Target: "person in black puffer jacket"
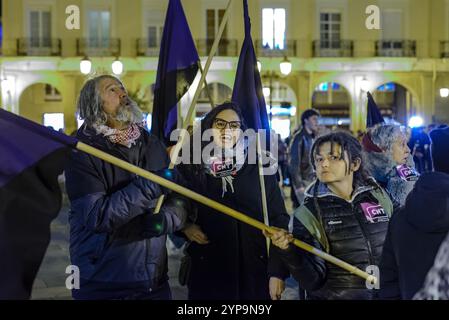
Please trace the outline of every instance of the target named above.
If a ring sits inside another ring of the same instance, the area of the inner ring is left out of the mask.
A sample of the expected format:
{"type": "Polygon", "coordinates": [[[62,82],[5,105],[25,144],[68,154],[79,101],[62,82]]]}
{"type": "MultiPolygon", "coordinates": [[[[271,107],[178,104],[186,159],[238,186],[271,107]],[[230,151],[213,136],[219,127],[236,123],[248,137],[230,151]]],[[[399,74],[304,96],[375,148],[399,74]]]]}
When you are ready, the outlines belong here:
{"type": "Polygon", "coordinates": [[[306,197],[303,205],[295,211],[293,236],[283,229],[268,235],[279,249],[273,251],[280,255],[294,277],[307,292],[307,299],[346,299],[367,300],[376,299],[379,291],[368,287],[363,279],[317,257],[290,245],[294,237],[303,241],[364,270],[369,266],[375,266],[379,264],[382,248],[393,206],[392,202],[384,190],[366,173],[362,159],[362,151],[360,143],[346,132],[333,132],[317,139],[311,150],[311,159],[318,178],[306,191],[306,197]]]}

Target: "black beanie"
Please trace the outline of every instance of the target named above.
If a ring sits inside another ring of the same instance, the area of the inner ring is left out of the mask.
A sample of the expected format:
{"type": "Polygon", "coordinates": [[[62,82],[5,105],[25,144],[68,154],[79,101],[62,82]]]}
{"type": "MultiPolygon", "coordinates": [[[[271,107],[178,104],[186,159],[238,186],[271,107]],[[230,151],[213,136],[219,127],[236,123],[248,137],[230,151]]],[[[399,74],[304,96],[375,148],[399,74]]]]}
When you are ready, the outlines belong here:
{"type": "Polygon", "coordinates": [[[445,172],[445,173],[449,174],[449,127],[448,126],[432,130],[429,135],[432,141],[431,149],[432,151],[432,158],[435,171],[445,172]]]}

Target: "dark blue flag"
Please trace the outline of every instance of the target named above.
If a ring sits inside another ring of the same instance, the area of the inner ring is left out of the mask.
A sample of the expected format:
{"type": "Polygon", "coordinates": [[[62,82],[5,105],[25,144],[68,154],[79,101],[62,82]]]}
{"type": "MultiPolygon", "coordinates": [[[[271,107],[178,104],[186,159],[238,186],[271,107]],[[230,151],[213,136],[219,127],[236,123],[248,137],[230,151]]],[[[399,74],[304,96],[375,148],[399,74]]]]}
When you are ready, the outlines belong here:
{"type": "Polygon", "coordinates": [[[239,105],[242,111],[246,123],[248,127],[256,130],[261,129],[269,130],[269,123],[260,75],[257,66],[257,60],[251,36],[251,24],[248,12],[248,7],[247,0],[243,0],[245,31],[245,36],[239,59],[233,91],[232,101],[239,105]]]}
{"type": "Polygon", "coordinates": [[[76,139],[70,137],[0,109],[0,236],[0,299],[28,299],[31,293],[32,285],[50,240],[50,223],[57,215],[61,206],[61,193],[57,177],[61,174],[70,149],[76,145],[76,139]]]}
{"type": "Polygon", "coordinates": [[[367,109],[367,120],[366,124],[367,128],[370,128],[380,123],[385,123],[385,122],[376,103],[375,102],[370,92],[367,93],[368,98],[367,109]]]}
{"type": "Polygon", "coordinates": [[[187,91],[192,83],[196,75],[199,68],[199,58],[180,0],[170,0],[165,21],[159,57],[157,76],[155,87],[154,100],[152,118],[152,133],[167,144],[170,144],[169,139],[170,133],[176,128],[177,120],[177,103],[187,91]]]}

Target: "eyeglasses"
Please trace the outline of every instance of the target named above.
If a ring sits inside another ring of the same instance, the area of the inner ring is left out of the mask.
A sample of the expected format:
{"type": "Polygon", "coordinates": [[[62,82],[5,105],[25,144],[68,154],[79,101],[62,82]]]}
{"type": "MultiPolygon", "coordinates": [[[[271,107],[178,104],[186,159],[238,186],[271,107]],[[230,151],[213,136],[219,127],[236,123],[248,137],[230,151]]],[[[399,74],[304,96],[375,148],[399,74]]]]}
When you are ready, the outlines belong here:
{"type": "Polygon", "coordinates": [[[237,130],[241,128],[241,121],[228,121],[218,118],[217,118],[214,120],[214,124],[217,129],[221,130],[225,129],[228,125],[231,130],[237,130]]]}

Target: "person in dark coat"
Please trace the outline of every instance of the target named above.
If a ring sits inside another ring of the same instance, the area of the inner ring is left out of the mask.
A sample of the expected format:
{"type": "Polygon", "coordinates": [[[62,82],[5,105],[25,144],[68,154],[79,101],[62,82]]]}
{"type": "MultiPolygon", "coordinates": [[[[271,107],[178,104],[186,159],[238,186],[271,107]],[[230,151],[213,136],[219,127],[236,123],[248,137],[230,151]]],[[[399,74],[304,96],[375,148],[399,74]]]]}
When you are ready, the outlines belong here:
{"type": "Polygon", "coordinates": [[[432,130],[430,134],[432,142],[431,148],[434,167],[436,171],[424,173],[415,184],[414,188],[407,198],[405,205],[391,220],[384,248],[380,266],[381,276],[380,296],[385,299],[412,299],[416,292],[422,287],[427,273],[432,266],[436,255],[441,244],[449,230],[449,128],[432,130]]]}
{"type": "Polygon", "coordinates": [[[303,202],[305,189],[315,178],[315,174],[309,156],[313,142],[319,130],[318,123],[320,115],[318,111],[314,109],[309,109],[304,111],[301,117],[301,122],[302,128],[293,136],[289,146],[288,159],[288,166],[291,182],[291,198],[293,203],[293,207],[296,208],[303,202]]]}
{"type": "Polygon", "coordinates": [[[411,134],[410,140],[408,144],[411,150],[414,162],[419,173],[423,173],[431,170],[431,164],[428,162],[431,162],[430,152],[429,148],[430,144],[430,140],[429,135],[425,131],[423,126],[418,128],[413,128],[411,134]]]}
{"type": "Polygon", "coordinates": [[[279,178],[278,180],[282,179],[282,185],[284,186],[288,184],[289,177],[287,163],[288,148],[287,144],[283,141],[280,134],[278,134],[278,162],[279,170],[277,174],[279,178]]]}
{"type": "Polygon", "coordinates": [[[427,275],[423,288],[414,296],[413,300],[449,300],[449,233],[448,235],[441,245],[435,260],[434,264],[427,275]]]}
{"type": "Polygon", "coordinates": [[[387,193],[365,171],[362,156],[362,148],[357,139],[345,132],[334,132],[317,138],[311,150],[311,159],[318,178],[306,191],[306,197],[302,206],[297,209],[294,214],[293,234],[289,234],[286,230],[279,230],[270,235],[274,244],[283,250],[277,250],[293,276],[307,292],[307,299],[332,300],[338,299],[363,300],[377,299],[378,291],[374,286],[367,286],[365,280],[317,257],[291,245],[293,237],[303,241],[340,259],[363,270],[372,269],[380,262],[382,247],[387,230],[389,218],[393,212],[393,205],[387,193]]]}
{"type": "Polygon", "coordinates": [[[403,206],[407,196],[410,192],[419,176],[419,173],[415,170],[413,158],[407,145],[407,140],[405,128],[399,125],[393,124],[379,124],[369,129],[362,141],[368,171],[384,189],[388,192],[394,203],[398,206],[403,206]]]}
{"type": "MultiPolygon", "coordinates": [[[[273,273],[268,275],[268,263],[276,263],[267,253],[266,239],[260,230],[197,202],[197,214],[192,223],[183,230],[190,242],[186,251],[191,260],[190,274],[187,280],[188,298],[192,300],[262,300],[270,298],[269,285],[273,298],[279,298],[283,288],[283,279],[288,276],[282,268],[277,269],[272,267],[273,273]]],[[[239,211],[263,223],[262,201],[259,180],[258,164],[249,162],[251,157],[255,159],[255,154],[251,155],[250,142],[243,134],[245,126],[240,109],[232,103],[226,103],[216,107],[204,117],[198,129],[203,138],[210,132],[209,138],[202,142],[202,150],[203,158],[200,164],[179,164],[179,169],[189,184],[189,188],[209,198],[239,211]],[[214,147],[211,153],[205,151],[208,145],[214,147]]],[[[270,225],[287,227],[289,220],[276,177],[276,169],[269,175],[264,175],[269,219],[270,225]]]]}
{"type": "MultiPolygon", "coordinates": [[[[158,197],[169,192],[156,184],[90,155],[75,150],[65,171],[66,177],[66,186],[71,205],[69,216],[70,230],[70,253],[71,263],[80,269],[80,287],[72,289],[72,294],[75,299],[172,299],[168,283],[167,266],[166,234],[181,230],[187,217],[189,202],[174,194],[169,194],[159,214],[152,214],[158,197]]],[[[81,91],[78,103],[80,115],[86,121],[78,131],[77,138],[83,142],[144,169],[162,174],[169,163],[168,155],[162,143],[144,129],[141,113],[136,104],[128,97],[123,84],[113,76],[101,76],[86,82],[81,91]]],[[[165,170],[167,179],[174,172],[165,170]]]]}

